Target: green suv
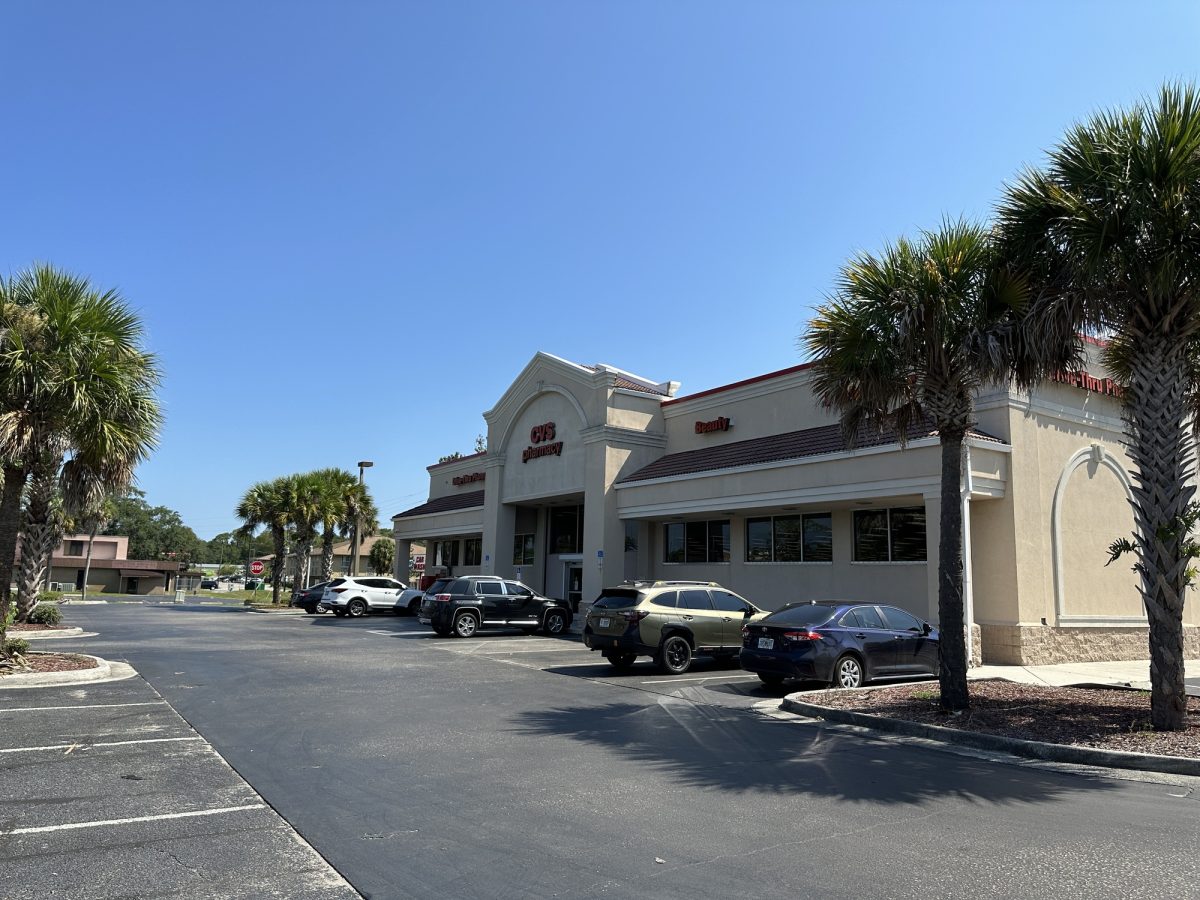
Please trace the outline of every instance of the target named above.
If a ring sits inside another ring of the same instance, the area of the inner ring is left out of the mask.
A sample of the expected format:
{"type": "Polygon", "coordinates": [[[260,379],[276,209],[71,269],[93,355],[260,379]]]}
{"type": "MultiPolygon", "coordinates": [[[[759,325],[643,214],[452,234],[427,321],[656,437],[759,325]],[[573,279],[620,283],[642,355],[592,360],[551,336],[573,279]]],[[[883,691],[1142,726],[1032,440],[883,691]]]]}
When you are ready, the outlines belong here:
{"type": "Polygon", "coordinates": [[[736,658],[742,647],[742,629],[745,624],[767,614],[752,603],[712,582],[680,581],[635,581],[604,589],[587,613],[582,642],[593,651],[600,651],[616,669],[629,669],[639,656],[652,656],[662,671],[668,674],[681,674],[689,669],[694,656],[699,654],[736,658]]]}

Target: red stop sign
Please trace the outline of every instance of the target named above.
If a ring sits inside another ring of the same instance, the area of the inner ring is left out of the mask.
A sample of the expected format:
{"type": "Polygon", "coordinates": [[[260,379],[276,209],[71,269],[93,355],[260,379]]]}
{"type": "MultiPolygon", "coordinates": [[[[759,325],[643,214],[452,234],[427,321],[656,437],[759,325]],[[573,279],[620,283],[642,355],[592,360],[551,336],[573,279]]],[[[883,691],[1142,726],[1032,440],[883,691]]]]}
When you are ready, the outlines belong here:
{"type": "Polygon", "coordinates": [[[263,562],[257,560],[250,563],[249,570],[250,574],[255,575],[260,575],[264,572],[265,566],[263,562]]]}

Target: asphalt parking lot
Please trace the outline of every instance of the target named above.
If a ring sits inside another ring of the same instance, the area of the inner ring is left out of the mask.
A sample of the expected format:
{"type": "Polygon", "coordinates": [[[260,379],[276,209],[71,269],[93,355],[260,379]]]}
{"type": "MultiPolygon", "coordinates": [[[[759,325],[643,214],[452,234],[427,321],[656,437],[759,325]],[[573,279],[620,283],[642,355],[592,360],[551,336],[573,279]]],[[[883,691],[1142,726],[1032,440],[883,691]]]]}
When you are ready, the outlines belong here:
{"type": "MultiPolygon", "coordinates": [[[[67,620],[99,635],[55,644],[129,662],[364,898],[626,898],[769,897],[1022,898],[1041,895],[1052,882],[1060,899],[1188,896],[1200,875],[1196,782],[1065,772],[883,739],[792,717],[769,715],[784,690],[768,690],[737,668],[702,660],[683,678],[664,677],[646,660],[622,674],[573,639],[485,631],[472,640],[440,639],[410,619],[257,614],[221,607],[124,605],[66,608],[67,620]]],[[[98,888],[89,894],[30,892],[30,897],[227,896],[170,883],[159,894],[150,873],[142,895],[98,888]]],[[[242,830],[241,843],[274,855],[273,846],[242,830]]],[[[114,838],[115,849],[134,854],[140,841],[114,838]]],[[[29,878],[57,883],[30,863],[29,878]]],[[[214,859],[212,877],[231,877],[214,859]]]]}
{"type": "Polygon", "coordinates": [[[0,808],[0,895],[8,900],[60,897],[75,898],[203,896],[217,898],[245,897],[350,898],[359,896],[148,684],[137,678],[87,685],[0,691],[0,770],[4,771],[0,808]]]}

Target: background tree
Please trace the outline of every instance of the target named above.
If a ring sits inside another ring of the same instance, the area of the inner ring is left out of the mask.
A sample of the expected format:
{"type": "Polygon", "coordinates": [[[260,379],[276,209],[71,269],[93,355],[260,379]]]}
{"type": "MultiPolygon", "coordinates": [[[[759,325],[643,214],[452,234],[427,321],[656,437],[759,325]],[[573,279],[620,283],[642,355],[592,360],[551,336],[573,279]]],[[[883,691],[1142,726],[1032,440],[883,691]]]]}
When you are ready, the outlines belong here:
{"type": "Polygon", "coordinates": [[[129,537],[128,556],[134,559],[175,559],[188,564],[206,560],[208,547],[183,521],[179,512],[164,506],[151,506],[145,501],[143,492],[131,487],[113,500],[113,515],[100,532],[107,535],[124,535],[129,537]]]}
{"type": "Polygon", "coordinates": [[[941,705],[948,710],[961,710],[969,705],[963,595],[962,510],[960,503],[963,440],[974,421],[973,396],[982,384],[1007,379],[1006,336],[1025,297],[1020,285],[994,268],[994,253],[987,229],[960,221],[944,224],[938,231],[923,233],[915,243],[902,239],[875,255],[862,253],[842,268],[834,296],[817,311],[803,342],[814,358],[814,390],[823,403],[840,411],[846,440],[852,445],[864,428],[893,429],[901,444],[929,419],[937,430],[941,451],[941,484],[938,601],[941,658],[940,679],[941,705]]]}
{"type": "Polygon", "coordinates": [[[89,537],[85,566],[81,589],[81,600],[86,600],[87,594],[87,586],[93,555],[94,542],[99,529],[103,528],[116,514],[116,507],[115,500],[110,494],[106,494],[97,502],[92,503],[88,508],[83,511],[74,524],[82,532],[88,533],[89,537]]]}
{"type": "Polygon", "coordinates": [[[234,512],[244,523],[244,528],[252,532],[263,525],[268,529],[273,540],[274,559],[271,569],[272,593],[272,605],[279,605],[281,581],[286,555],[286,537],[292,514],[294,476],[290,476],[257,483],[247,490],[234,512]]]}
{"type": "Polygon", "coordinates": [[[369,562],[373,571],[377,575],[386,575],[392,572],[395,559],[395,543],[392,539],[382,535],[374,543],[369,554],[369,562]]]}
{"type": "Polygon", "coordinates": [[[998,212],[1005,252],[1023,267],[1042,296],[1031,308],[1024,339],[1032,351],[1016,375],[1026,385],[1061,368],[1080,368],[1083,333],[1108,338],[1105,360],[1123,383],[1122,402],[1133,469],[1136,569],[1149,622],[1151,721],[1156,730],[1178,730],[1187,727],[1182,616],[1194,551],[1185,526],[1194,493],[1195,459],[1191,427],[1197,413],[1197,345],[1200,340],[1200,110],[1195,86],[1166,86],[1157,97],[1129,109],[1100,113],[1072,129],[1050,154],[1044,169],[1026,171],[1006,192],[998,212]]]}
{"type": "Polygon", "coordinates": [[[323,523],[328,510],[329,493],[328,484],[320,472],[312,472],[293,476],[291,496],[291,524],[294,530],[294,543],[296,563],[296,577],[293,583],[293,590],[303,589],[308,586],[308,569],[317,527],[323,523]]]}

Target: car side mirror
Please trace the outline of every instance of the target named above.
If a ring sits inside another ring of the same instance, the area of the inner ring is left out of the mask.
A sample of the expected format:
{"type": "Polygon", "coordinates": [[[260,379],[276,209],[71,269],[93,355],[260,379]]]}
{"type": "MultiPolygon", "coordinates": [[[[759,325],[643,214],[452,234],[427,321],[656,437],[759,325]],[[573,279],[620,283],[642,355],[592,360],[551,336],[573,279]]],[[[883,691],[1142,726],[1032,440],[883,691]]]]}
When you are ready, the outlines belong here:
{"type": "Polygon", "coordinates": [[[922,630],[923,635],[929,635],[932,631],[932,626],[928,623],[923,623],[922,630]]]}
{"type": "Polygon", "coordinates": [[[744,617],[749,617],[755,614],[754,608],[750,607],[746,607],[743,611],[744,617]]]}

